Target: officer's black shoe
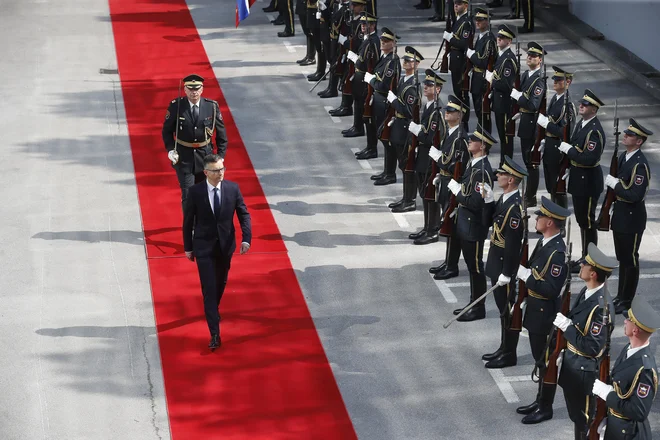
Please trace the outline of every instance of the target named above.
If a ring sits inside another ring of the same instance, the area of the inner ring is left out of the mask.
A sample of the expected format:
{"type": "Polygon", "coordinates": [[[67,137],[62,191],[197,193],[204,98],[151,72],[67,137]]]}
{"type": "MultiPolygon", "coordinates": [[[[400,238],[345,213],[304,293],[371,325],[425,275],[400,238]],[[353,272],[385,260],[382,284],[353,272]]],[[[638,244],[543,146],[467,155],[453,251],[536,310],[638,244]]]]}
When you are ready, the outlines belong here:
{"type": "Polygon", "coordinates": [[[422,237],[426,235],[427,231],[424,229],[423,229],[419,231],[418,232],[409,234],[408,238],[412,240],[415,240],[422,237]]]}
{"type": "Polygon", "coordinates": [[[399,200],[395,202],[391,202],[393,203],[388,204],[388,208],[390,208],[391,209],[401,205],[404,203],[404,200],[402,199],[399,200]]]}
{"type": "Polygon", "coordinates": [[[522,424],[537,424],[542,422],[548,420],[552,419],[553,413],[552,407],[545,409],[539,408],[533,412],[525,416],[522,420],[522,424]]]}
{"type": "Polygon", "coordinates": [[[503,352],[503,350],[500,346],[495,352],[491,353],[484,354],[482,357],[482,360],[487,361],[489,361],[495,359],[500,356],[503,352]]]}
{"type": "Polygon", "coordinates": [[[523,27],[518,29],[518,33],[521,34],[529,33],[533,33],[535,31],[532,29],[528,29],[525,27],[523,27]]]}
{"type": "Polygon", "coordinates": [[[622,300],[617,304],[615,304],[615,313],[617,314],[621,314],[626,310],[630,309],[631,305],[631,301],[622,300]]]}
{"type": "Polygon", "coordinates": [[[332,116],[340,117],[345,116],[349,116],[353,115],[353,111],[352,108],[348,107],[341,107],[341,106],[335,109],[329,110],[329,114],[332,116]]]}
{"type": "Polygon", "coordinates": [[[319,96],[322,98],[328,98],[337,97],[338,95],[338,91],[335,89],[327,89],[318,93],[318,97],[319,96]]]}
{"type": "MultiPolygon", "coordinates": [[[[356,155],[356,159],[360,160],[364,160],[376,158],[378,157],[378,154],[377,150],[363,150],[358,154],[356,155]]],[[[350,136],[345,136],[348,137],[350,136]]]]}
{"type": "Polygon", "coordinates": [[[396,175],[386,175],[381,178],[377,180],[374,181],[374,185],[378,186],[382,186],[396,183],[397,181],[396,175]]]}
{"type": "MultiPolygon", "coordinates": [[[[342,135],[346,134],[351,131],[356,129],[354,128],[356,127],[352,126],[350,128],[342,130],[341,133],[342,135]]],[[[356,154],[357,156],[357,153],[356,154]]]]}
{"type": "MultiPolygon", "coordinates": [[[[458,318],[457,321],[462,322],[469,322],[477,320],[485,319],[485,307],[482,303],[482,305],[477,305],[473,306],[470,310],[463,315],[458,318]]],[[[491,361],[489,362],[495,362],[491,361]]]]}
{"type": "Polygon", "coordinates": [[[538,409],[539,405],[537,401],[534,401],[534,402],[528,405],[518,407],[516,410],[517,413],[523,415],[527,415],[532,413],[538,409]]]}
{"type": "Polygon", "coordinates": [[[442,271],[435,273],[434,277],[432,277],[436,280],[444,280],[456,277],[460,274],[457,268],[452,270],[448,269],[445,265],[445,267],[442,271]]]}
{"type": "Polygon", "coordinates": [[[434,232],[430,234],[427,234],[424,236],[414,240],[413,244],[418,245],[424,245],[434,243],[439,241],[439,236],[437,232],[434,232]]]}
{"type": "Polygon", "coordinates": [[[284,25],[285,23],[285,21],[283,17],[282,16],[278,16],[278,17],[270,22],[274,25],[284,25]]]}
{"type": "Polygon", "coordinates": [[[296,61],[297,64],[301,65],[303,63],[308,61],[309,60],[307,56],[307,55],[301,59],[296,61]]]}
{"type": "Polygon", "coordinates": [[[486,6],[490,8],[493,8],[502,6],[503,2],[501,1],[494,1],[486,3],[486,6]]]}
{"type": "Polygon", "coordinates": [[[526,199],[526,203],[528,208],[531,207],[536,207],[537,205],[537,197],[535,196],[527,198],[526,199]]]}
{"type": "Polygon", "coordinates": [[[269,6],[261,9],[265,12],[275,12],[278,10],[275,7],[269,6]]]}
{"type": "Polygon", "coordinates": [[[378,174],[375,174],[370,176],[370,180],[377,180],[381,179],[381,178],[386,176],[386,171],[384,171],[378,174]]]}
{"type": "Polygon", "coordinates": [[[318,72],[318,71],[313,74],[307,75],[307,80],[311,82],[316,82],[320,80],[324,75],[325,72],[318,72]]]}
{"type": "Polygon", "coordinates": [[[452,312],[454,316],[458,315],[468,306],[466,305],[465,307],[457,309],[454,309],[453,312],[452,312]]]}
{"type": "Polygon", "coordinates": [[[315,64],[316,64],[316,62],[315,58],[307,58],[307,57],[302,60],[299,61],[302,61],[298,63],[299,65],[304,66],[315,64]]]}
{"type": "Polygon", "coordinates": [[[446,268],[446,263],[443,262],[443,263],[438,266],[433,266],[429,268],[429,273],[434,274],[440,272],[446,268]]]}
{"type": "Polygon", "coordinates": [[[208,346],[212,351],[216,349],[221,346],[221,341],[219,335],[215,334],[214,333],[211,337],[211,339],[208,346]]]}
{"type": "Polygon", "coordinates": [[[517,365],[517,357],[515,353],[509,353],[505,352],[501,354],[501,355],[485,364],[485,367],[489,369],[495,369],[508,367],[517,365]]]}
{"type": "Polygon", "coordinates": [[[440,22],[445,21],[445,18],[441,16],[436,15],[429,18],[429,21],[434,22],[440,22]]]}
{"type": "Polygon", "coordinates": [[[278,37],[291,37],[295,35],[293,32],[287,31],[282,31],[277,33],[278,37]]]}
{"type": "Polygon", "coordinates": [[[405,202],[391,209],[391,212],[396,213],[400,213],[414,211],[416,210],[416,204],[415,200],[410,202],[405,202]]]}
{"type": "Polygon", "coordinates": [[[344,133],[343,132],[343,137],[351,138],[365,136],[365,134],[364,130],[359,130],[354,127],[352,127],[348,132],[344,133]]]}
{"type": "Polygon", "coordinates": [[[521,18],[519,16],[515,16],[515,14],[510,14],[506,16],[505,15],[504,19],[517,19],[521,18]]]}

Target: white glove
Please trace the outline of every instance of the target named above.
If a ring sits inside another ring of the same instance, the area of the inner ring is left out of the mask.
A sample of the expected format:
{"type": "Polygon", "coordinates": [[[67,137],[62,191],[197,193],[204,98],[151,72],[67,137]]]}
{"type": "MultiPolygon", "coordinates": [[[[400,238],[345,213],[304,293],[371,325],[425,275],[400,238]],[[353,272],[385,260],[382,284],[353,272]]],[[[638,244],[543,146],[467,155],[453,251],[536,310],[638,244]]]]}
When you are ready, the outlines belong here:
{"type": "Polygon", "coordinates": [[[553,325],[554,325],[561,330],[564,331],[572,324],[572,320],[571,320],[566,317],[561,313],[557,313],[555,320],[553,321],[553,325]]]}
{"type": "Polygon", "coordinates": [[[341,46],[342,45],[347,41],[347,37],[343,35],[340,34],[338,38],[338,42],[341,46]]]}
{"type": "Polygon", "coordinates": [[[359,58],[357,54],[352,51],[349,51],[347,55],[347,58],[353,62],[353,63],[357,62],[358,58],[359,58]]]}
{"type": "Polygon", "coordinates": [[[317,20],[320,20],[322,15],[320,11],[319,13],[318,10],[315,15],[317,20]]]}
{"type": "Polygon", "coordinates": [[[389,92],[388,90],[387,101],[391,103],[398,99],[397,95],[395,94],[390,90],[389,92]]]}
{"type": "Polygon", "coordinates": [[[561,178],[563,179],[561,180],[566,180],[568,182],[569,175],[570,173],[570,169],[567,169],[565,173],[561,178]]]}
{"type": "Polygon", "coordinates": [[[593,394],[599,397],[603,400],[607,400],[607,395],[614,390],[613,386],[607,384],[597,379],[596,379],[593,386],[592,390],[592,394],[593,394]]]}
{"type": "Polygon", "coordinates": [[[561,152],[565,154],[567,154],[569,150],[573,147],[571,144],[565,142],[561,142],[560,146],[558,147],[561,152]]]}
{"type": "Polygon", "coordinates": [[[461,189],[461,184],[460,184],[456,181],[453,179],[452,178],[448,184],[448,189],[455,195],[457,195],[461,189]]]}
{"type": "Polygon", "coordinates": [[[531,269],[525,267],[521,265],[520,265],[518,269],[516,277],[520,280],[526,282],[526,281],[532,273],[531,269]]]}
{"type": "Polygon", "coordinates": [[[391,118],[387,125],[389,127],[391,127],[393,125],[394,119],[395,118],[391,118]]]}
{"type": "Polygon", "coordinates": [[[505,286],[509,284],[511,280],[511,277],[505,276],[504,274],[500,274],[499,276],[496,284],[499,286],[505,286]]]}
{"type": "Polygon", "coordinates": [[[468,48],[466,52],[467,57],[470,58],[471,58],[474,53],[475,55],[475,50],[468,48]]]}
{"type": "MultiPolygon", "coordinates": [[[[327,7],[324,0],[318,0],[318,8],[321,12],[322,11],[326,9],[327,9],[327,7]]],[[[316,18],[320,18],[320,14],[316,16],[318,17],[316,18]]]]}
{"type": "Polygon", "coordinates": [[[537,124],[546,129],[549,122],[549,121],[548,117],[542,114],[540,114],[538,115],[537,124]]]}
{"type": "Polygon", "coordinates": [[[416,136],[418,135],[421,130],[422,126],[421,125],[411,121],[409,124],[408,129],[410,132],[416,136]]]}
{"type": "Polygon", "coordinates": [[[434,178],[432,182],[433,186],[437,186],[440,181],[440,174],[437,174],[434,178]]]}
{"type": "Polygon", "coordinates": [[[443,35],[443,39],[449,42],[451,39],[453,35],[452,33],[445,31],[444,31],[443,35]]]}
{"type": "Polygon", "coordinates": [[[482,195],[483,193],[485,203],[493,203],[494,201],[494,192],[490,186],[488,185],[490,184],[485,183],[483,188],[482,191],[482,195]]]}
{"type": "Polygon", "coordinates": [[[520,113],[516,113],[516,114],[512,116],[511,120],[516,121],[518,121],[520,119],[521,115],[520,113]]]}
{"type": "Polygon", "coordinates": [[[608,174],[605,179],[605,185],[613,189],[614,189],[617,184],[619,181],[618,179],[608,174]]]}
{"type": "Polygon", "coordinates": [[[178,163],[179,157],[178,152],[175,150],[170,150],[168,153],[168,157],[174,166],[175,165],[178,163]]]}
{"type": "Polygon", "coordinates": [[[487,70],[485,74],[485,79],[488,81],[486,82],[492,83],[494,73],[490,71],[487,70]]]}
{"type": "Polygon", "coordinates": [[[375,75],[372,74],[368,72],[365,72],[364,77],[364,82],[368,83],[372,82],[370,81],[375,78],[375,75]]]}
{"type": "Polygon", "coordinates": [[[510,94],[510,95],[513,99],[517,101],[522,95],[522,92],[519,91],[514,88],[513,88],[510,94]]]}
{"type": "Polygon", "coordinates": [[[430,150],[429,151],[429,155],[434,161],[438,162],[441,156],[441,151],[436,148],[435,146],[431,146],[430,150]]]}
{"type": "Polygon", "coordinates": [[[541,140],[539,147],[539,151],[541,154],[544,150],[545,146],[545,139],[541,140]]]}

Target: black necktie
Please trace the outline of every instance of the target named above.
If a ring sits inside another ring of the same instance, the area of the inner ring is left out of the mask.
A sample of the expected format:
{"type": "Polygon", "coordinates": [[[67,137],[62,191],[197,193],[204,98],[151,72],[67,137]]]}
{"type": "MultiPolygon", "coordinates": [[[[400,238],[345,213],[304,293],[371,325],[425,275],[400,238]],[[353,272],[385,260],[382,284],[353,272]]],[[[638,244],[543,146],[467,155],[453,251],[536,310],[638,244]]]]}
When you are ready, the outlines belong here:
{"type": "Polygon", "coordinates": [[[218,218],[219,220],[220,212],[220,201],[219,197],[218,188],[214,188],[213,191],[214,191],[213,206],[214,214],[217,220],[218,218]]]}
{"type": "Polygon", "coordinates": [[[193,124],[196,125],[198,120],[199,112],[198,106],[197,105],[193,105],[192,110],[193,124]]]}

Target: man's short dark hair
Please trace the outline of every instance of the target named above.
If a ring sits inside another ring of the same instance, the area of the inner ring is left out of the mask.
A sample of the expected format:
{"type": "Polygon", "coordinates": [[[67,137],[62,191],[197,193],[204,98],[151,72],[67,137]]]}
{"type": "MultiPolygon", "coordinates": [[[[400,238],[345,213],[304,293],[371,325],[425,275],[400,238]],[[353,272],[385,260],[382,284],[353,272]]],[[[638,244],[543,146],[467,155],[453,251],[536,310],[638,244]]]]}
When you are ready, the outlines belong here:
{"type": "Polygon", "coordinates": [[[612,272],[607,272],[603,270],[596,267],[592,266],[592,270],[597,274],[597,278],[596,278],[598,283],[605,283],[606,280],[611,276],[612,272]]]}
{"type": "Polygon", "coordinates": [[[204,165],[205,170],[206,169],[208,164],[212,164],[216,163],[221,160],[223,159],[220,155],[211,153],[205,156],[203,161],[204,165]]]}
{"type": "Polygon", "coordinates": [[[522,178],[518,177],[514,175],[510,175],[513,179],[515,185],[518,186],[522,183],[522,178]]]}

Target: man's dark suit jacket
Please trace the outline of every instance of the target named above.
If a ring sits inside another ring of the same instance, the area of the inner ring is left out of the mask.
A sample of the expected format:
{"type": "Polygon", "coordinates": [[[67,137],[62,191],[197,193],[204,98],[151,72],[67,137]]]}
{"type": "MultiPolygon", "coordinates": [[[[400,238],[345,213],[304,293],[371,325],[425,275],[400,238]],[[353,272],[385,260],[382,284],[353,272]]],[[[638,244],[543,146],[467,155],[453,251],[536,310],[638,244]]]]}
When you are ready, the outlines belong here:
{"type": "Polygon", "coordinates": [[[209,200],[206,179],[190,188],[184,211],[183,232],[184,247],[185,251],[193,251],[195,257],[224,256],[231,256],[236,248],[235,229],[233,219],[235,212],[238,217],[242,232],[242,241],[251,244],[251,219],[239,188],[235,182],[224,180],[221,185],[220,215],[217,221],[209,200]]]}

